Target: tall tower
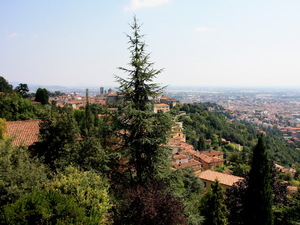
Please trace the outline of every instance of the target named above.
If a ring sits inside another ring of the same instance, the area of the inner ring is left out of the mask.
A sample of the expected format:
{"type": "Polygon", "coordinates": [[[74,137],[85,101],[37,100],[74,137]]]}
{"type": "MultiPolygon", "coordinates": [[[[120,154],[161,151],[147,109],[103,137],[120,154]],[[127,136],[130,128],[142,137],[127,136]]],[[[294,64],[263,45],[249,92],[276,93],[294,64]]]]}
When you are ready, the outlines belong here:
{"type": "Polygon", "coordinates": [[[100,87],[100,97],[104,97],[104,87],[100,87]]]}
{"type": "Polygon", "coordinates": [[[89,104],[89,89],[86,89],[86,104],[89,104]]]}

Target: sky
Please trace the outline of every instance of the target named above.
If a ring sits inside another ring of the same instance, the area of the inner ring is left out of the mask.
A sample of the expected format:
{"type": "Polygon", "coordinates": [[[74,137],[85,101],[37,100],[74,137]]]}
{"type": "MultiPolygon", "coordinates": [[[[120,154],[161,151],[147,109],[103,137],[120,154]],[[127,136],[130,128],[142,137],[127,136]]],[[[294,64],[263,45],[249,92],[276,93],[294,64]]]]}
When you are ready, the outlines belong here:
{"type": "Polygon", "coordinates": [[[174,0],[85,0],[0,0],[0,75],[10,82],[15,82],[36,85],[52,85],[89,87],[90,86],[117,86],[115,75],[128,78],[118,67],[131,68],[128,64],[130,55],[127,34],[131,34],[130,24],[135,16],[141,25],[141,32],[147,45],[146,52],[150,53],[150,58],[154,69],[164,69],[154,82],[171,87],[180,86],[255,87],[268,86],[273,87],[300,87],[300,0],[174,0]]]}

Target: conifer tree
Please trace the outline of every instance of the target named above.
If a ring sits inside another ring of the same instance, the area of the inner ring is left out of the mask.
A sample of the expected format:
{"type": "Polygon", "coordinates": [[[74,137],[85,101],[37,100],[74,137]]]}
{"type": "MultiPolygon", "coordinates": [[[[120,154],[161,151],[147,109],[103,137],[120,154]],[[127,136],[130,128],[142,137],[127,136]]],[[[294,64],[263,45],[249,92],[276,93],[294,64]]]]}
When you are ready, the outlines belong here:
{"type": "Polygon", "coordinates": [[[169,116],[160,112],[156,114],[150,110],[153,106],[153,100],[161,93],[162,88],[152,80],[163,70],[152,69],[153,63],[149,61],[149,55],[145,51],[145,43],[143,40],[143,35],[140,34],[140,27],[135,16],[134,21],[131,27],[133,31],[132,36],[128,35],[130,45],[129,49],[131,54],[130,59],[130,69],[120,67],[121,70],[128,74],[127,80],[118,76],[116,78],[120,85],[119,90],[124,96],[124,104],[126,104],[119,118],[120,126],[123,135],[122,140],[124,141],[121,149],[121,153],[125,158],[128,163],[124,166],[129,174],[130,183],[135,183],[142,184],[147,182],[156,178],[162,168],[168,168],[168,166],[164,165],[167,161],[167,152],[162,146],[167,140],[167,132],[170,130],[172,122],[169,116]]]}
{"type": "Polygon", "coordinates": [[[120,168],[114,170],[115,175],[120,175],[113,179],[116,182],[114,191],[117,198],[121,199],[116,205],[114,212],[115,224],[185,224],[185,220],[183,216],[184,210],[180,199],[175,196],[168,185],[167,175],[170,167],[167,150],[163,145],[167,143],[168,133],[171,129],[172,121],[169,114],[159,113],[155,113],[151,111],[155,98],[161,93],[162,89],[158,84],[153,83],[153,79],[163,70],[156,70],[152,68],[153,63],[149,62],[149,55],[145,51],[145,43],[143,40],[143,35],[140,35],[140,28],[135,17],[131,27],[133,31],[132,36],[128,35],[130,45],[129,49],[131,54],[130,63],[131,68],[127,69],[122,67],[120,69],[130,76],[126,79],[117,76],[116,78],[120,85],[119,90],[124,96],[124,106],[117,116],[119,127],[120,140],[118,144],[120,145],[119,151],[122,158],[119,163],[120,168]]]}
{"type": "Polygon", "coordinates": [[[264,135],[261,135],[258,140],[258,142],[253,151],[252,165],[249,176],[248,187],[246,194],[244,224],[249,225],[257,224],[258,225],[273,225],[273,219],[272,204],[273,206],[272,197],[271,179],[270,168],[270,164],[267,153],[265,139],[264,135]]]}
{"type": "Polygon", "coordinates": [[[228,224],[227,219],[228,212],[224,203],[224,194],[218,180],[216,180],[215,184],[212,184],[210,189],[205,193],[201,200],[200,211],[202,216],[206,217],[205,218],[203,225],[226,225],[228,224]]]}

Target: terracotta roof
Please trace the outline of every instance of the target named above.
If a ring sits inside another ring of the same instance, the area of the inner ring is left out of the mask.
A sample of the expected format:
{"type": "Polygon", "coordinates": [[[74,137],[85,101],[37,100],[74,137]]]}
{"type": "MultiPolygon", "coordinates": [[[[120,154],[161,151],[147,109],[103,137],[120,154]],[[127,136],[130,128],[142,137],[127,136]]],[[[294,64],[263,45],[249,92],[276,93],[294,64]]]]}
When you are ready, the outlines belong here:
{"type": "Polygon", "coordinates": [[[180,155],[173,155],[173,158],[176,159],[186,159],[190,158],[184,155],[178,154],[180,155]]]}
{"type": "Polygon", "coordinates": [[[214,150],[210,150],[206,151],[202,151],[201,153],[206,155],[209,156],[214,157],[212,156],[219,155],[224,155],[224,153],[220,151],[214,150]]]}
{"type": "Polygon", "coordinates": [[[196,175],[200,178],[200,179],[209,181],[213,182],[217,179],[220,183],[221,184],[229,186],[231,186],[236,182],[244,178],[227,174],[222,173],[210,170],[206,170],[196,175]]]}
{"type": "Polygon", "coordinates": [[[185,163],[181,163],[179,164],[173,163],[173,167],[177,169],[189,167],[192,167],[197,166],[201,168],[201,163],[195,160],[190,160],[189,162],[185,163]]]}
{"type": "Polygon", "coordinates": [[[287,189],[289,193],[294,193],[298,191],[298,187],[294,186],[287,186],[287,189]]]}
{"type": "Polygon", "coordinates": [[[24,146],[28,146],[32,145],[36,142],[38,141],[39,130],[39,126],[40,120],[27,120],[23,121],[8,121],[7,124],[7,135],[8,135],[13,138],[13,145],[16,146],[20,146],[20,145],[24,146]]]}
{"type": "Polygon", "coordinates": [[[225,160],[219,158],[211,157],[207,155],[196,151],[196,153],[194,153],[194,157],[195,156],[199,158],[203,161],[207,163],[221,162],[225,160]]]}
{"type": "Polygon", "coordinates": [[[169,105],[162,103],[158,103],[160,104],[155,104],[155,106],[160,107],[165,107],[169,106],[169,105]]]}

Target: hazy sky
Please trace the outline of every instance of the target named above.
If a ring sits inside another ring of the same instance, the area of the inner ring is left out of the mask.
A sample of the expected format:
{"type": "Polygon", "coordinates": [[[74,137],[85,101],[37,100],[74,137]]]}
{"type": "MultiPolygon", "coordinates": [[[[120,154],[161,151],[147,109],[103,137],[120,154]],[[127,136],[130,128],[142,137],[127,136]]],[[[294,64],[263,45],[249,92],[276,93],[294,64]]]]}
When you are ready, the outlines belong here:
{"type": "Polygon", "coordinates": [[[129,26],[135,14],[143,25],[141,30],[145,37],[147,48],[156,69],[165,68],[156,81],[165,85],[224,86],[300,86],[300,0],[294,0],[107,0],[0,0],[0,74],[10,82],[18,82],[30,84],[74,86],[116,86],[114,74],[123,76],[118,67],[126,67],[129,61],[128,40],[125,34],[132,32],[129,26]]]}

